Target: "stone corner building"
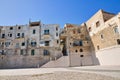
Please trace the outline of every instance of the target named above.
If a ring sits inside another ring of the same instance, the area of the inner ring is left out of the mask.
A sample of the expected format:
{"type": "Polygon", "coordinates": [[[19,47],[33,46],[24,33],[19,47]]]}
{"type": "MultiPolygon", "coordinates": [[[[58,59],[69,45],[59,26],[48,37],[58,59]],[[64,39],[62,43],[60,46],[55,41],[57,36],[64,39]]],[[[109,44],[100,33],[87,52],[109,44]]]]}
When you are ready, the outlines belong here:
{"type": "Polygon", "coordinates": [[[72,24],[65,24],[64,29],[61,29],[59,25],[57,24],[43,24],[39,21],[33,22],[30,21],[29,24],[25,25],[5,26],[0,26],[0,68],[18,68],[35,67],[39,67],[47,63],[46,67],[50,67],[50,66],[54,67],[58,66],[59,67],[65,65],[67,61],[68,65],[66,66],[79,66],[100,65],[120,65],[120,62],[118,62],[120,59],[120,14],[115,14],[111,13],[101,10],[99,10],[96,14],[91,17],[88,21],[80,25],[72,24]],[[67,58],[69,59],[64,59],[67,58]]]}

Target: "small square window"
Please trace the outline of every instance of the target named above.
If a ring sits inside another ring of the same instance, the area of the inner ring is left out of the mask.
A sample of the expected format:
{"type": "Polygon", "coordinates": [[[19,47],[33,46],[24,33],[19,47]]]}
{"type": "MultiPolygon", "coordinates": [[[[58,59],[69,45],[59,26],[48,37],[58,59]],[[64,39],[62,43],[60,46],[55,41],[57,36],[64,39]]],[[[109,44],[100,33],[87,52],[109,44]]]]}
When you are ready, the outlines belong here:
{"type": "Polygon", "coordinates": [[[23,43],[20,45],[25,46],[25,42],[21,42],[23,43]]]}
{"type": "Polygon", "coordinates": [[[45,46],[49,46],[49,41],[45,41],[45,46]]]}
{"type": "Polygon", "coordinates": [[[21,29],[20,25],[18,28],[19,29],[21,29]]]}
{"type": "Polygon", "coordinates": [[[100,26],[100,22],[98,20],[96,23],[96,27],[99,27],[100,26]]]}
{"type": "Polygon", "coordinates": [[[2,38],[5,38],[5,34],[2,34],[2,38]]]}
{"type": "Polygon", "coordinates": [[[46,35],[49,35],[49,30],[44,30],[44,34],[46,35]]]}
{"type": "Polygon", "coordinates": [[[13,27],[10,27],[10,30],[13,30],[13,27]]]}
{"type": "Polygon", "coordinates": [[[20,33],[17,33],[17,36],[20,37],[20,33]]]}

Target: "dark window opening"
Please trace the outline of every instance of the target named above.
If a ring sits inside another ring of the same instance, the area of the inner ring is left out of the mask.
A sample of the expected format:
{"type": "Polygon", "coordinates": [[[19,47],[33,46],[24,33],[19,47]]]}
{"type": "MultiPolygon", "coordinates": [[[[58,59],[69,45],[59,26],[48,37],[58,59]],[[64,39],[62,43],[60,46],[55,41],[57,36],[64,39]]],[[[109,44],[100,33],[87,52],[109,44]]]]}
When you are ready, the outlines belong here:
{"type": "Polygon", "coordinates": [[[20,33],[17,33],[17,36],[20,37],[20,33]]]}
{"type": "Polygon", "coordinates": [[[45,41],[45,46],[49,46],[49,41],[45,41]]]}
{"type": "Polygon", "coordinates": [[[1,53],[0,51],[1,55],[6,55],[3,49],[1,53]]]}
{"type": "Polygon", "coordinates": [[[57,45],[59,42],[59,40],[57,40],[57,45]]]}
{"type": "Polygon", "coordinates": [[[100,22],[98,20],[96,23],[96,27],[99,27],[100,26],[100,22]]]}
{"type": "Polygon", "coordinates": [[[25,46],[25,42],[24,42],[20,45],[25,46]]]}
{"type": "Polygon", "coordinates": [[[36,42],[31,42],[31,46],[35,47],[37,44],[36,42]]]}
{"type": "Polygon", "coordinates": [[[84,55],[80,55],[80,57],[84,57],[84,55]]]}
{"type": "Polygon", "coordinates": [[[18,28],[19,29],[21,29],[20,25],[18,28]]]}
{"type": "Polygon", "coordinates": [[[2,34],[2,38],[5,38],[5,34],[2,34]]]}
{"type": "Polygon", "coordinates": [[[73,44],[73,46],[83,46],[83,42],[81,41],[74,41],[73,44]]]}
{"type": "Polygon", "coordinates": [[[120,45],[120,39],[117,39],[117,44],[120,45]]]}
{"type": "Polygon", "coordinates": [[[76,54],[78,51],[79,50],[75,50],[76,54]]]}
{"type": "Polygon", "coordinates": [[[12,37],[12,34],[10,34],[10,37],[12,37]]]}
{"type": "Polygon", "coordinates": [[[37,33],[36,32],[36,30],[33,30],[33,34],[37,33]]]}
{"type": "Polygon", "coordinates": [[[80,49],[80,52],[83,52],[83,49],[80,49]]]}
{"type": "Polygon", "coordinates": [[[83,42],[81,41],[79,42],[80,46],[83,46],[83,42]]]}
{"type": "Polygon", "coordinates": [[[22,33],[22,38],[24,38],[24,33],[22,33]]]}
{"type": "Polygon", "coordinates": [[[33,50],[35,49],[31,50],[31,54],[32,56],[35,55],[35,50],[33,50]]]}
{"type": "Polygon", "coordinates": [[[49,30],[44,30],[44,35],[49,35],[49,30]]]}
{"type": "Polygon", "coordinates": [[[13,27],[10,27],[10,30],[13,30],[13,27]]]}
{"type": "Polygon", "coordinates": [[[44,50],[43,53],[44,56],[50,55],[48,50],[44,50]]]}
{"type": "Polygon", "coordinates": [[[88,31],[91,32],[92,28],[90,27],[89,26],[88,31]]]}

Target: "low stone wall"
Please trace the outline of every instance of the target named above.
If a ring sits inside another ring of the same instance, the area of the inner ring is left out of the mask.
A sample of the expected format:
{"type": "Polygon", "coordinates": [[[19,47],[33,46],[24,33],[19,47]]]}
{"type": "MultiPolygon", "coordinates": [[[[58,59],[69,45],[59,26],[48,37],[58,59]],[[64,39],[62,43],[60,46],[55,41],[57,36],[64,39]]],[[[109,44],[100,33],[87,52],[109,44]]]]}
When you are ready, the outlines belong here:
{"type": "Polygon", "coordinates": [[[47,56],[43,57],[39,56],[23,56],[13,55],[10,55],[6,56],[0,56],[0,68],[34,68],[39,67],[49,61],[49,57],[47,56]]]}
{"type": "Polygon", "coordinates": [[[31,55],[31,49],[28,50],[26,54],[26,52],[22,55],[20,54],[20,50],[18,49],[17,51],[13,50],[7,50],[7,54],[6,52],[5,55],[1,55],[0,53],[0,69],[11,68],[35,68],[40,67],[45,64],[51,60],[57,59],[58,58],[62,56],[62,55],[61,51],[57,51],[52,49],[49,49],[50,53],[50,55],[44,55],[43,52],[44,49],[40,48],[42,49],[33,49],[35,50],[35,54],[33,55],[31,55]]]}

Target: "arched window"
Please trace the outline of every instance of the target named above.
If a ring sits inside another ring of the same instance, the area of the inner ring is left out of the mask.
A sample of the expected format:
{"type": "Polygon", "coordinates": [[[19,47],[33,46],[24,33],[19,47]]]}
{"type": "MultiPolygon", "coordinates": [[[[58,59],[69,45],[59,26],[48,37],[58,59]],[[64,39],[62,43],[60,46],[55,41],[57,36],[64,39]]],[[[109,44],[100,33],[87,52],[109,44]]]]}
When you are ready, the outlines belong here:
{"type": "Polygon", "coordinates": [[[80,49],[80,52],[83,52],[83,49],[80,49]]]}

